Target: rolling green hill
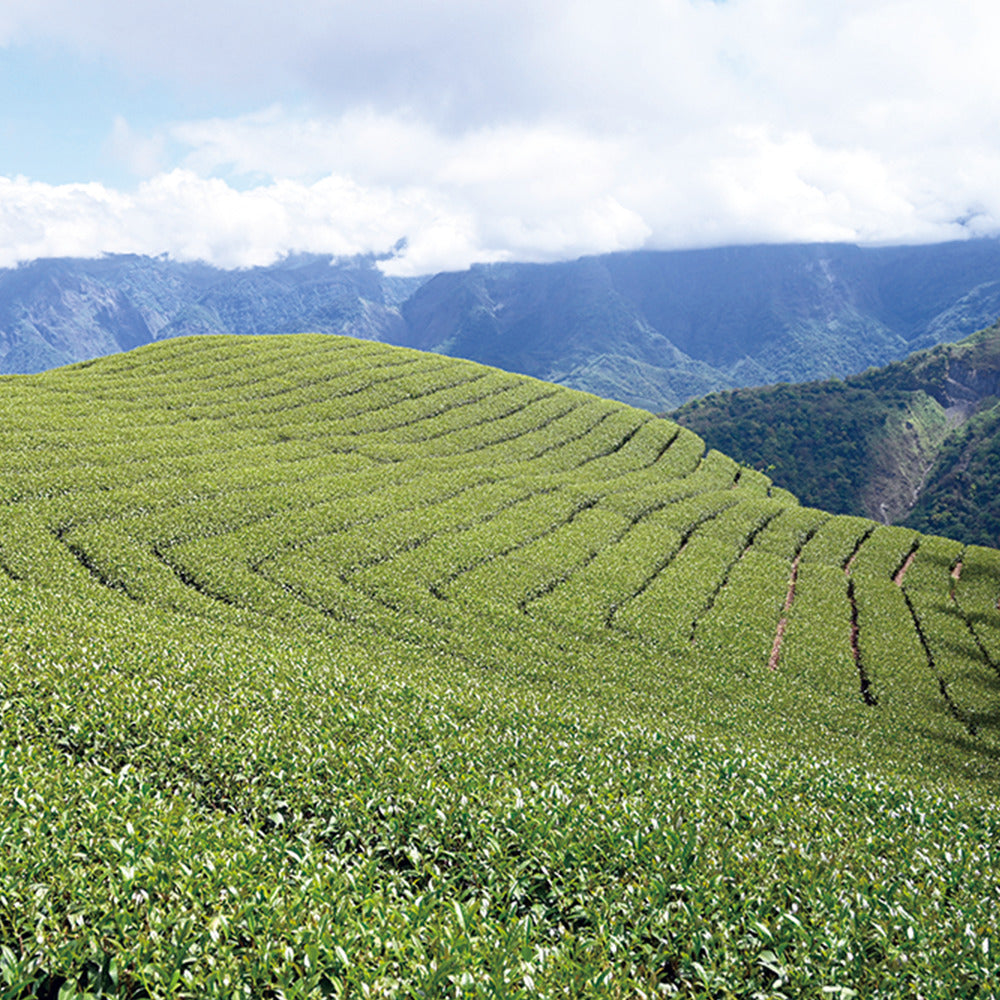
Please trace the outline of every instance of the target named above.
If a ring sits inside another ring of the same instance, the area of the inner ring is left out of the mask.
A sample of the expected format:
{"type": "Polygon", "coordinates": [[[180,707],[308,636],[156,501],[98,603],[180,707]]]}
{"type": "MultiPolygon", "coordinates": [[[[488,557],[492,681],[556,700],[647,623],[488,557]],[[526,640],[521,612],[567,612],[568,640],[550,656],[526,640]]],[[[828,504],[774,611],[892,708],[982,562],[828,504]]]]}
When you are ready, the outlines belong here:
{"type": "Polygon", "coordinates": [[[921,351],[904,360],[845,379],[717,393],[687,405],[670,415],[714,446],[756,468],[767,469],[774,480],[808,502],[839,513],[859,514],[984,545],[1000,546],[1000,323],[955,343],[921,351]]]}
{"type": "Polygon", "coordinates": [[[331,336],[178,339],[40,375],[0,378],[0,997],[529,997],[988,996],[996,983],[1000,743],[1000,552],[810,508],[677,425],[618,403],[451,358],[331,336]]]}

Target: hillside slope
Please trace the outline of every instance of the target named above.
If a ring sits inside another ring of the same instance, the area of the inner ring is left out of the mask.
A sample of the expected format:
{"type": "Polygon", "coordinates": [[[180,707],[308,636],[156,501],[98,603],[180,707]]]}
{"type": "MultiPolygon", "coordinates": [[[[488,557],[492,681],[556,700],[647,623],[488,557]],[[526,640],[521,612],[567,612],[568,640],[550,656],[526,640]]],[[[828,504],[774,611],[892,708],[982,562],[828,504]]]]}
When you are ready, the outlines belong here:
{"type": "Polygon", "coordinates": [[[999,323],[960,342],[916,353],[907,360],[845,379],[799,385],[782,385],[717,394],[689,404],[672,416],[701,435],[711,444],[755,467],[764,468],[780,483],[807,501],[837,512],[859,514],[985,545],[1000,546],[1000,328],[999,323]]]}
{"type": "Polygon", "coordinates": [[[0,976],[9,995],[512,997],[843,995],[985,995],[1000,970],[994,945],[1000,720],[1000,552],[809,508],[675,424],[608,400],[442,356],[330,336],[178,339],[48,373],[0,380],[0,826],[0,976]]]}

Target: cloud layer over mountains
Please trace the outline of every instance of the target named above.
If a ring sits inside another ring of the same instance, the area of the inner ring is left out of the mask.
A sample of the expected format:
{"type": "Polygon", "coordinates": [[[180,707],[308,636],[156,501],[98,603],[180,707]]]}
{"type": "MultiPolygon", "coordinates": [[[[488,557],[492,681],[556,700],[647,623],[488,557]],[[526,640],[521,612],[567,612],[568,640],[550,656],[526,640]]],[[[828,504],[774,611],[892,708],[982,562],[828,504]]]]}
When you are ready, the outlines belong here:
{"type": "Polygon", "coordinates": [[[631,0],[588,2],[345,0],[265,2],[13,0],[0,13],[0,59],[13,52],[64,55],[68,76],[111,71],[123,89],[152,86],[168,97],[139,122],[106,99],[106,113],[79,142],[92,144],[131,181],[81,174],[78,183],[51,182],[21,168],[8,150],[0,183],[0,265],[37,256],[127,251],[203,258],[224,266],[265,263],[289,249],[342,253],[383,251],[407,236],[408,250],[392,264],[401,273],[431,272],[479,260],[554,259],[634,247],[682,247],[761,241],[927,242],[1000,231],[1000,81],[994,67],[1000,8],[983,1],[878,0],[819,3],[802,0],[631,0]]]}

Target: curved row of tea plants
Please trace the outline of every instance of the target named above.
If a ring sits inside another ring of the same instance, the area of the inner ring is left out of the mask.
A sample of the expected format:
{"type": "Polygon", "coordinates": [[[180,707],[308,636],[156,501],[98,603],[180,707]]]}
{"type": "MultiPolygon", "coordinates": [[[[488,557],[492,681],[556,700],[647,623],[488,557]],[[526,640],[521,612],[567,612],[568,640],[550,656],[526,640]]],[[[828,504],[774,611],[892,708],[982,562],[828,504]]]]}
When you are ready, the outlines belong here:
{"type": "Polygon", "coordinates": [[[0,796],[0,997],[45,996],[988,996],[997,977],[997,745],[1000,740],[1000,553],[809,509],[675,425],[631,408],[464,362],[339,337],[177,340],[47,374],[0,381],[0,796]]]}

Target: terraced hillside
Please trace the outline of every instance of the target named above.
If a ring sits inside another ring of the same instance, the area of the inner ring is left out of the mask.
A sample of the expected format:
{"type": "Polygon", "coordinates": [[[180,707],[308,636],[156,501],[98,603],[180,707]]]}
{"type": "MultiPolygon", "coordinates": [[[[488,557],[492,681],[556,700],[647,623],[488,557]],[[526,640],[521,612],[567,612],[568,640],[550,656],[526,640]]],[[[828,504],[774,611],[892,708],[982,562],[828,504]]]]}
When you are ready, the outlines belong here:
{"type": "Polygon", "coordinates": [[[176,340],[46,374],[0,379],[0,705],[0,781],[7,808],[0,822],[0,996],[521,996],[990,995],[998,882],[993,855],[1000,815],[991,801],[1000,767],[1000,552],[810,509],[676,425],[623,405],[453,359],[339,337],[176,340]]]}

